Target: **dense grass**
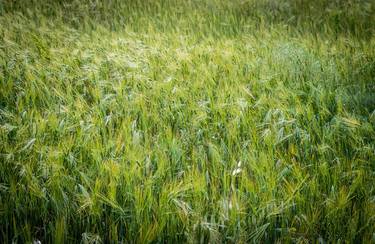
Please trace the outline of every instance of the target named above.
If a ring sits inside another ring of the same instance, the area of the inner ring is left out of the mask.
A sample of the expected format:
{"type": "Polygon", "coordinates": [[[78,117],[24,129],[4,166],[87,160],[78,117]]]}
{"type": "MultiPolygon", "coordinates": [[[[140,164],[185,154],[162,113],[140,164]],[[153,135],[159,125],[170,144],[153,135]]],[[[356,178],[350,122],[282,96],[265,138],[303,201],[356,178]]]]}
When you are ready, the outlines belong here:
{"type": "Polygon", "coordinates": [[[110,242],[141,243],[158,242],[179,243],[318,242],[375,242],[375,25],[375,3],[370,0],[323,0],[249,1],[189,0],[25,1],[1,0],[0,8],[0,243],[40,241],[44,243],[110,242]]]}

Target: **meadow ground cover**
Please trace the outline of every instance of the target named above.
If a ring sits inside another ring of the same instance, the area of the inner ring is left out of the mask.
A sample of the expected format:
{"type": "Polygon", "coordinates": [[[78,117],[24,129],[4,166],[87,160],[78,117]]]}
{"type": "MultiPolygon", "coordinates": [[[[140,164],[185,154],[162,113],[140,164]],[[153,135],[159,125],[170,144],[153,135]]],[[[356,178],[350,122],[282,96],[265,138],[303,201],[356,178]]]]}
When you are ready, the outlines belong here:
{"type": "Polygon", "coordinates": [[[271,0],[124,0],[0,1],[0,242],[85,243],[201,243],[346,242],[369,243],[375,241],[375,3],[371,0],[287,0],[283,1],[271,0]]]}

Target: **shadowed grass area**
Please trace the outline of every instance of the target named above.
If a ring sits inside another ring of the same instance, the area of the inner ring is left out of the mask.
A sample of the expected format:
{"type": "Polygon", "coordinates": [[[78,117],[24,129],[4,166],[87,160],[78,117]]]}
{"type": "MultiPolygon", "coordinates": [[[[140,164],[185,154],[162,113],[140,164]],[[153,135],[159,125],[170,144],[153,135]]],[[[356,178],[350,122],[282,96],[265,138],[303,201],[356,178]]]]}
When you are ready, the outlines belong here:
{"type": "Polygon", "coordinates": [[[374,242],[375,216],[374,174],[375,170],[375,94],[374,78],[375,73],[374,4],[370,1],[311,1],[299,0],[277,1],[192,1],[169,0],[141,1],[0,1],[0,232],[1,242],[92,243],[135,243],[184,242],[197,243],[350,242],[374,242]]]}

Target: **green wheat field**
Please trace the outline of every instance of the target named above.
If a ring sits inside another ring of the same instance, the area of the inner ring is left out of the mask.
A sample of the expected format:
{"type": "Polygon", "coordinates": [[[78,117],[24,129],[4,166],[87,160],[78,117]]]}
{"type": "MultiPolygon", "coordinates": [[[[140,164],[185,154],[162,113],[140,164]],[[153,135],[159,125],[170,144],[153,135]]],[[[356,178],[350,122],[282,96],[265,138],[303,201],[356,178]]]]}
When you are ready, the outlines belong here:
{"type": "Polygon", "coordinates": [[[375,0],[70,0],[0,0],[0,243],[375,243],[375,0]]]}

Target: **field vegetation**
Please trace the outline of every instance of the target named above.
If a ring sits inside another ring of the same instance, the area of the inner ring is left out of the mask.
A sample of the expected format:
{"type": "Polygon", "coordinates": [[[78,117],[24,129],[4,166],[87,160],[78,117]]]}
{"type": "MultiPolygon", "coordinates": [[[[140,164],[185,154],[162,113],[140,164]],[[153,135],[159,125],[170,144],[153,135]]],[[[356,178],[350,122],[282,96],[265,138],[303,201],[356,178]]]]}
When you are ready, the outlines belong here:
{"type": "Polygon", "coordinates": [[[9,243],[148,243],[371,243],[375,240],[375,3],[371,0],[107,0],[0,0],[0,243],[9,243]]]}

